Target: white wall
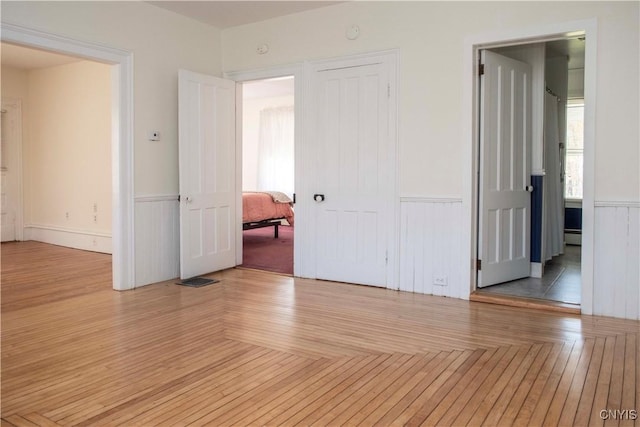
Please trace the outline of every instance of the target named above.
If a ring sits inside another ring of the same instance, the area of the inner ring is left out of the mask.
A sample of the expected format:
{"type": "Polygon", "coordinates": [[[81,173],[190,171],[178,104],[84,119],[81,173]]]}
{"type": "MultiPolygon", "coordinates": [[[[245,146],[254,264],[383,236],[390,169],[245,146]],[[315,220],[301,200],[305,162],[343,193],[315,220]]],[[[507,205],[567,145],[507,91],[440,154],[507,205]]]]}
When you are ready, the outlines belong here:
{"type": "Polygon", "coordinates": [[[106,2],[2,2],[2,21],[32,29],[133,52],[133,114],[135,221],[135,287],[178,276],[177,263],[178,249],[174,232],[166,231],[166,223],[177,224],[178,162],[178,69],[183,69],[220,76],[221,72],[220,30],[140,1],[106,2]],[[162,141],[149,141],[147,135],[150,130],[160,130],[162,141]],[[160,265],[168,268],[155,268],[160,265]]]}
{"type": "Polygon", "coordinates": [[[15,99],[25,100],[27,96],[27,71],[3,65],[1,68],[0,80],[1,80],[0,84],[2,97],[7,97],[15,99]]]}
{"type": "Polygon", "coordinates": [[[28,71],[28,120],[29,138],[23,141],[24,186],[26,239],[41,240],[46,242],[111,253],[111,66],[88,61],[81,61],[70,64],[28,71]]]}
{"type": "Polygon", "coordinates": [[[2,71],[2,97],[22,100],[23,217],[25,229],[24,240],[35,240],[84,249],[111,253],[111,85],[110,66],[87,61],[81,61],[72,64],[31,70],[24,70],[3,66],[2,71]]]}
{"type": "Polygon", "coordinates": [[[24,2],[2,2],[2,21],[73,38],[134,52],[134,121],[135,194],[139,196],[177,194],[178,190],[177,107],[177,80],[178,68],[221,76],[220,31],[215,28],[139,1],[107,2],[24,2]],[[156,142],[148,141],[147,136],[149,130],[159,130],[163,140],[156,142]]]}
{"type": "Polygon", "coordinates": [[[607,141],[597,145],[596,160],[596,200],[638,200],[640,196],[640,178],[637,173],[629,179],[629,171],[637,171],[639,154],[638,107],[638,2],[501,2],[499,6],[482,2],[349,2],[324,8],[229,29],[223,31],[223,63],[225,71],[259,68],[312,59],[394,48],[400,51],[399,87],[400,185],[401,196],[461,196],[463,189],[462,170],[470,166],[463,164],[463,147],[471,142],[462,139],[461,122],[469,120],[462,104],[463,60],[464,39],[478,35],[503,30],[594,18],[598,18],[598,64],[597,68],[598,104],[596,123],[597,141],[607,141]],[[356,40],[346,40],[344,31],[353,24],[360,25],[360,37],[356,40]],[[270,48],[269,54],[257,55],[254,47],[265,42],[270,48]]]}
{"type": "MultiPolygon", "coordinates": [[[[452,207],[463,200],[470,164],[466,163],[472,142],[464,137],[464,128],[472,120],[464,104],[463,86],[471,77],[465,73],[465,48],[469,41],[501,33],[521,33],[575,21],[596,19],[597,25],[597,63],[594,71],[596,78],[595,157],[595,202],[634,207],[640,199],[640,134],[637,119],[639,113],[639,4],[635,2],[505,2],[495,3],[473,2],[362,2],[346,3],[224,30],[222,36],[224,71],[247,70],[366,52],[397,49],[400,55],[399,76],[399,182],[401,212],[408,217],[400,225],[400,239],[403,245],[426,248],[431,238],[441,239],[436,246],[450,250],[461,246],[454,239],[468,239],[453,232],[435,234],[429,222],[433,212],[442,212],[438,201],[443,200],[452,207]],[[360,26],[360,38],[348,41],[344,31],[354,24],[360,26]],[[265,42],[271,47],[268,54],[258,55],[254,48],[265,42]]],[[[456,266],[438,270],[438,265],[452,265],[453,255],[445,260],[424,256],[405,259],[407,246],[402,246],[400,252],[400,288],[435,293],[429,274],[451,275],[448,288],[437,290],[440,295],[464,297],[470,286],[468,279],[455,274],[456,266]]],[[[604,277],[600,273],[594,283],[593,296],[615,288],[637,305],[638,298],[627,286],[598,279],[604,277]]],[[[637,318],[639,310],[622,311],[595,305],[593,313],[637,318]]],[[[596,258],[593,268],[597,273],[607,270],[596,258]]],[[[468,258],[463,256],[458,268],[467,268],[468,258]]],[[[619,271],[609,271],[614,277],[619,271]]]]}
{"type": "Polygon", "coordinates": [[[287,96],[270,97],[260,98],[247,98],[243,100],[243,132],[242,136],[243,142],[243,168],[242,173],[243,179],[242,186],[245,191],[257,190],[258,157],[260,113],[263,109],[268,108],[294,105],[294,94],[287,96]]]}

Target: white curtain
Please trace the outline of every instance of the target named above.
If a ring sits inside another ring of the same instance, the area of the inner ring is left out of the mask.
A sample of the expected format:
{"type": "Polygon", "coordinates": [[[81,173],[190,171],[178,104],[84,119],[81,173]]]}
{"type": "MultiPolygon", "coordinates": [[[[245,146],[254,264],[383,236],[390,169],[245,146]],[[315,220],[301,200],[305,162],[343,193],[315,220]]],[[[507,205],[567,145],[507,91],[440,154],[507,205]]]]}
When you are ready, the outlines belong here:
{"type": "Polygon", "coordinates": [[[292,198],[294,190],[294,106],[268,108],[261,111],[260,116],[260,123],[258,153],[258,177],[257,182],[258,190],[265,191],[280,191],[292,198]]]}
{"type": "Polygon", "coordinates": [[[557,98],[546,92],[545,97],[544,153],[545,169],[544,188],[545,196],[544,200],[546,224],[545,243],[545,261],[555,256],[563,253],[564,245],[564,206],[561,175],[560,142],[558,115],[559,111],[557,98]]]}

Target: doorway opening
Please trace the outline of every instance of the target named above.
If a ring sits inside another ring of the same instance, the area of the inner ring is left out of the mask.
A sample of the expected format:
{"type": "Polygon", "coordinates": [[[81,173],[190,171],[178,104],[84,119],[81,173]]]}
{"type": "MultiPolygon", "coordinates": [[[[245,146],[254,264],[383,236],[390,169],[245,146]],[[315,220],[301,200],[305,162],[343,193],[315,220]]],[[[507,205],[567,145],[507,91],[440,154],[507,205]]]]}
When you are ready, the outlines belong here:
{"type": "MultiPolygon", "coordinates": [[[[526,215],[528,241],[522,240],[528,252],[530,268],[518,277],[483,283],[481,263],[478,270],[478,294],[539,299],[580,308],[582,295],[581,252],[584,131],[584,79],[586,38],[581,35],[540,42],[490,48],[493,52],[524,63],[531,67],[531,97],[532,118],[531,152],[526,158],[531,171],[526,189],[531,192],[530,214],[526,215]]],[[[478,225],[478,259],[484,261],[480,241],[495,238],[491,232],[482,237],[482,226],[478,225]]],[[[483,203],[482,189],[477,202],[483,203]]],[[[495,249],[501,245],[497,244],[488,246],[495,249]]],[[[479,103],[485,94],[480,93],[479,103]]],[[[487,126],[481,120],[480,127],[487,126]]]]}
{"type": "MultiPolygon", "coordinates": [[[[111,259],[112,205],[112,98],[111,65],[8,43],[2,43],[3,107],[2,128],[3,242],[24,240],[106,254],[105,259],[111,259]]],[[[28,250],[35,257],[38,251],[28,250]]],[[[31,248],[44,246],[27,245],[31,248]]],[[[70,255],[80,251],[69,251],[70,255]]]]}
{"type": "Polygon", "coordinates": [[[134,244],[133,183],[133,69],[131,52],[107,47],[10,24],[3,23],[2,42],[75,57],[106,64],[110,67],[111,109],[111,168],[112,234],[111,238],[112,252],[112,286],[114,290],[126,290],[135,288],[134,267],[135,263],[134,244]]]}
{"type": "Polygon", "coordinates": [[[268,271],[290,275],[294,274],[294,235],[295,217],[293,205],[295,198],[295,82],[294,75],[243,82],[242,89],[242,256],[241,267],[268,271]]]}

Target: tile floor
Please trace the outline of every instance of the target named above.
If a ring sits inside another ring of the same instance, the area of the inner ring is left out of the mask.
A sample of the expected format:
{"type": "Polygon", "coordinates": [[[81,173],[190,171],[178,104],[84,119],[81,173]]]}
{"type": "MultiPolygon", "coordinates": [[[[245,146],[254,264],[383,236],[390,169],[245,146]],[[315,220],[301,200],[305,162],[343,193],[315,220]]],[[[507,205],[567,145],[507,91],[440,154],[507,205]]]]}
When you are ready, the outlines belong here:
{"type": "Polygon", "coordinates": [[[550,300],[579,305],[581,301],[581,247],[566,245],[564,254],[556,257],[546,263],[543,278],[526,278],[484,288],[481,292],[494,293],[498,294],[550,300]]]}

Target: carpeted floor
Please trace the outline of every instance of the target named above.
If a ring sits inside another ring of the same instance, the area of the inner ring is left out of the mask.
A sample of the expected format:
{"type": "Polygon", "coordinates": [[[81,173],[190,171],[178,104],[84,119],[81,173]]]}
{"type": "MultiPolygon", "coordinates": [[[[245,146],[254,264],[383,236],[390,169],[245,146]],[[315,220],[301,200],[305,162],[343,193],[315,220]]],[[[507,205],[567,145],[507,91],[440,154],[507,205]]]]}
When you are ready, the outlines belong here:
{"type": "Polygon", "coordinates": [[[269,227],[243,231],[243,260],[242,267],[250,268],[269,271],[286,274],[293,274],[293,227],[289,226],[279,226],[279,239],[274,239],[274,227],[269,227]]]}

